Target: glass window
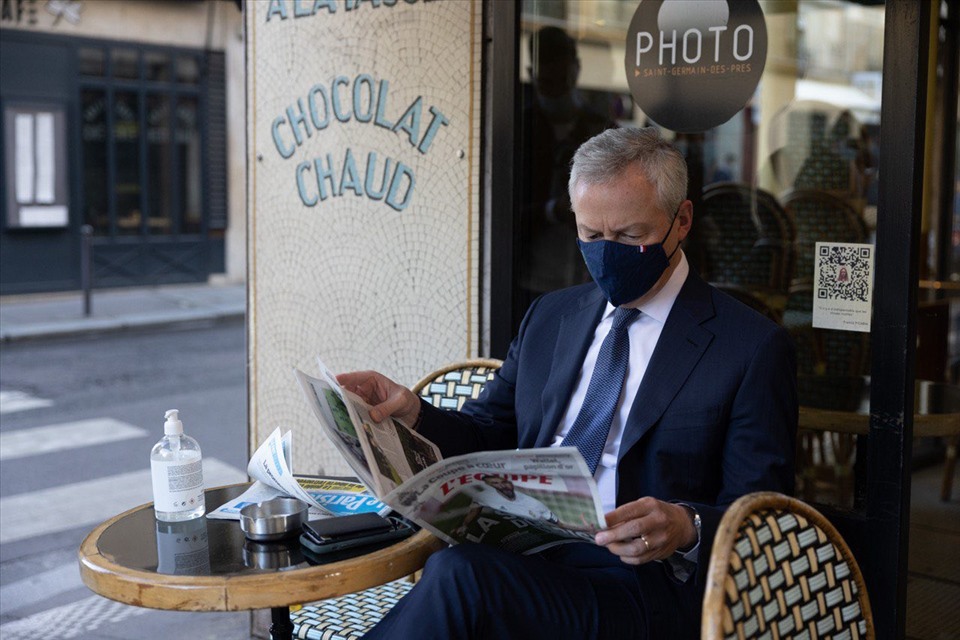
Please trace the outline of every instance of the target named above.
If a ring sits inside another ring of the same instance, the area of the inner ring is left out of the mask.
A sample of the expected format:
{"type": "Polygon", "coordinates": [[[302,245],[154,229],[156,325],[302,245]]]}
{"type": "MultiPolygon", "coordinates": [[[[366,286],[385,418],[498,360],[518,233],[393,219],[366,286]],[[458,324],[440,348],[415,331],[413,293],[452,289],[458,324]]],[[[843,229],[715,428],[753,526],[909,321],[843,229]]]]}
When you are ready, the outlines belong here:
{"type": "Polygon", "coordinates": [[[171,65],[169,56],[165,53],[151,52],[144,53],[145,75],[145,79],[149,81],[160,81],[165,82],[171,80],[171,65]]]}
{"type": "Polygon", "coordinates": [[[199,107],[197,97],[182,97],[177,100],[176,150],[180,183],[177,191],[180,195],[179,210],[181,214],[180,229],[181,233],[200,233],[202,220],[201,155],[200,134],[198,124],[199,107]]]}
{"type": "Polygon", "coordinates": [[[116,91],[114,95],[114,123],[115,176],[114,195],[116,206],[116,224],[118,233],[124,235],[140,234],[143,220],[141,205],[140,138],[139,98],[136,92],[116,91]]]}
{"type": "Polygon", "coordinates": [[[95,233],[101,235],[109,233],[110,227],[108,198],[107,159],[107,100],[105,91],[101,89],[83,89],[80,96],[81,108],[81,140],[83,152],[83,180],[85,201],[83,218],[85,223],[92,226],[95,233]]]}
{"type": "MultiPolygon", "coordinates": [[[[88,80],[88,86],[81,87],[83,160],[86,207],[85,219],[101,234],[165,236],[180,234],[199,234],[204,231],[203,208],[201,113],[199,99],[200,55],[148,48],[138,49],[119,48],[110,49],[111,75],[98,81],[88,80]],[[139,73],[141,59],[143,64],[143,78],[139,73]]],[[[89,47],[81,49],[81,65],[93,74],[98,51],[102,62],[105,49],[89,47]]]]}
{"type": "Polygon", "coordinates": [[[151,235],[171,233],[172,206],[173,200],[171,136],[171,98],[165,94],[147,94],[147,146],[148,152],[147,191],[149,202],[148,230],[151,235]]]}
{"type": "Polygon", "coordinates": [[[176,73],[178,82],[186,84],[198,84],[200,77],[200,67],[197,57],[182,55],[177,57],[176,62],[176,73]]]}
{"type": "Polygon", "coordinates": [[[105,71],[105,54],[103,49],[97,48],[80,48],[78,51],[78,65],[80,74],[86,76],[100,77],[104,75],[105,71]]]}
{"type": "MultiPolygon", "coordinates": [[[[693,230],[683,247],[688,262],[703,278],[787,326],[798,349],[801,401],[828,410],[868,411],[869,407],[869,333],[813,327],[815,278],[835,278],[833,293],[860,277],[857,255],[850,253],[847,268],[827,273],[818,260],[816,242],[863,244],[872,248],[876,219],[884,6],[802,0],[797,3],[764,3],[768,58],[758,87],[743,109],[722,124],[702,133],[686,134],[660,128],[686,155],[690,172],[690,197],[694,202],[693,230]]],[[[519,242],[515,259],[517,297],[522,303],[513,320],[515,331],[528,305],[541,293],[590,280],[576,243],[575,220],[567,190],[570,160],[582,142],[610,127],[657,125],[631,99],[624,67],[627,29],[639,4],[638,0],[592,2],[523,0],[518,74],[521,82],[519,242]]],[[[856,446],[853,436],[809,431],[800,442],[799,495],[812,500],[850,506],[856,446]]]]}
{"type": "Polygon", "coordinates": [[[136,50],[122,49],[113,49],[111,53],[112,69],[112,73],[113,77],[121,79],[139,79],[140,75],[139,68],[139,55],[136,50]]]}

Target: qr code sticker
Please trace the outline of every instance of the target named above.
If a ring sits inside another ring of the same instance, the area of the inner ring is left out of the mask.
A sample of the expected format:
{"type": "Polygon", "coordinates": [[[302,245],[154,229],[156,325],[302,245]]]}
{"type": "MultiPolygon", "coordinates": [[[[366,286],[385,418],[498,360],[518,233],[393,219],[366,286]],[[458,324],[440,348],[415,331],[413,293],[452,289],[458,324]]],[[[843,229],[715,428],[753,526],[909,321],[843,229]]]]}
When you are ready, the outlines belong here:
{"type": "Polygon", "coordinates": [[[818,247],[818,284],[817,297],[823,300],[841,300],[851,302],[869,302],[873,246],[849,246],[825,244],[818,247]]]}

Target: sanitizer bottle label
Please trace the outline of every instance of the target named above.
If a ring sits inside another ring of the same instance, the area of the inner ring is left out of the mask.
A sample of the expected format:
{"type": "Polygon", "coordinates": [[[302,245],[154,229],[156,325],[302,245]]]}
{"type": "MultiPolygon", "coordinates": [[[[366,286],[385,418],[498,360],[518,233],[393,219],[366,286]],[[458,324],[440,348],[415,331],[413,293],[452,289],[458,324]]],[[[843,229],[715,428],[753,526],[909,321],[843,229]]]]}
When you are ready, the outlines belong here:
{"type": "Polygon", "coordinates": [[[161,512],[175,512],[190,511],[203,504],[204,497],[201,460],[197,455],[193,460],[161,461],[151,460],[155,510],[161,512]]]}

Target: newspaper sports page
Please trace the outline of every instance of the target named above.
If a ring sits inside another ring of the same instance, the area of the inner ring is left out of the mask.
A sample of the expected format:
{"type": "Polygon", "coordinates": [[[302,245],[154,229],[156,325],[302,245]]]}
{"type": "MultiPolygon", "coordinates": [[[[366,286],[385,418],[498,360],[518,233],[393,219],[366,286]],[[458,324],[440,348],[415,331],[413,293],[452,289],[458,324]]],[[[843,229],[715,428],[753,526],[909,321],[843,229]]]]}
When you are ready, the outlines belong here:
{"type": "Polygon", "coordinates": [[[450,544],[467,543],[488,544],[519,553],[533,553],[558,544],[577,541],[593,543],[593,535],[603,527],[604,520],[597,487],[579,452],[573,447],[481,452],[454,457],[438,463],[421,472],[384,497],[384,502],[450,544]]]}

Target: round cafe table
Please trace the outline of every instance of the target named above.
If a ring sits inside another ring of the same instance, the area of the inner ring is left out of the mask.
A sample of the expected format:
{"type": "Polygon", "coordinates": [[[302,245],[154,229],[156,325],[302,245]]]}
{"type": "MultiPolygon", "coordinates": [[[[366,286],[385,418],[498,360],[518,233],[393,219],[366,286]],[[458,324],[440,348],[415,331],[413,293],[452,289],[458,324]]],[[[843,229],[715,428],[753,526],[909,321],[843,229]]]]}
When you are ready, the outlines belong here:
{"type": "MultiPolygon", "coordinates": [[[[258,543],[246,539],[236,520],[217,520],[204,517],[181,523],[157,522],[151,502],[121,514],[97,526],[85,539],[78,550],[82,581],[97,594],[130,605],[157,609],[191,611],[230,611],[272,608],[271,636],[276,640],[292,638],[293,627],[289,615],[289,606],[361,591],[408,575],[421,568],[429,555],[446,545],[424,530],[402,541],[354,549],[323,561],[302,550],[297,538],[275,543],[258,543]]],[[[208,512],[240,495],[250,485],[242,484],[206,490],[205,501],[208,512]]]]}

